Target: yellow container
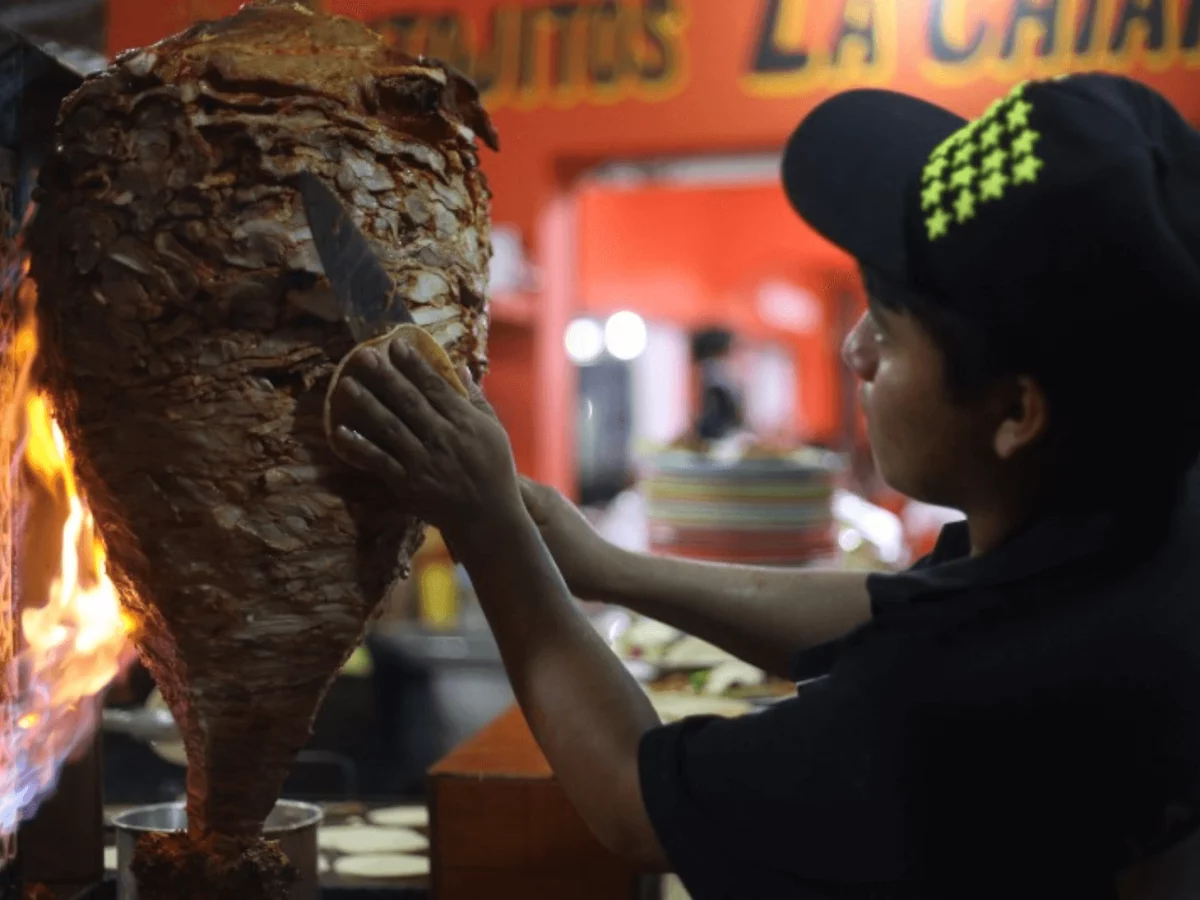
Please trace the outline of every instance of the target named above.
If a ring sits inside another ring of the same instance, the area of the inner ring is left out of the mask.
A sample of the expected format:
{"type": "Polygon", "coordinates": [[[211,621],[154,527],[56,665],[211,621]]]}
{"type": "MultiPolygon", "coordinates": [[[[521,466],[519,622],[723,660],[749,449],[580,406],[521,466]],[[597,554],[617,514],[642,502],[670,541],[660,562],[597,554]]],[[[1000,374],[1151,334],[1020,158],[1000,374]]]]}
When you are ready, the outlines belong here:
{"type": "Polygon", "coordinates": [[[447,630],[458,627],[460,610],[460,601],[455,564],[439,532],[430,527],[425,541],[413,560],[414,583],[417,591],[417,604],[421,623],[430,629],[447,630]]]}

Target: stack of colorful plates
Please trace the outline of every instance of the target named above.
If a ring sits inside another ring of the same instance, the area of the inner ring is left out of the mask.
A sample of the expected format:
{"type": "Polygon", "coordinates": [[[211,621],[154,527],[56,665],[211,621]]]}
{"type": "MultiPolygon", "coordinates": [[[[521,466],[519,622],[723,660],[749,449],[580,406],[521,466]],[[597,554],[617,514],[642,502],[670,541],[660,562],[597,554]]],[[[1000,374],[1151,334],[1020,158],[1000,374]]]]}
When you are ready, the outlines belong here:
{"type": "Polygon", "coordinates": [[[648,510],[652,552],[695,559],[740,564],[794,566],[829,558],[835,554],[835,533],[832,504],[836,468],[827,454],[805,453],[775,457],[749,456],[733,462],[717,461],[706,454],[674,449],[649,459],[643,484],[648,510]]]}

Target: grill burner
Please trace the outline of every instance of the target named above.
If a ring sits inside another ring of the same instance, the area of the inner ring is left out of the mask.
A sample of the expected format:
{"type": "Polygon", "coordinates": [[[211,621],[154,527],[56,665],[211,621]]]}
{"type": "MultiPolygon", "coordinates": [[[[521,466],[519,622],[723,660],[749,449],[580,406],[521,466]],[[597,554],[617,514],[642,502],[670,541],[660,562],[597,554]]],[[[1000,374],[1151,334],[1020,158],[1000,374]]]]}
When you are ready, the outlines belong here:
{"type": "Polygon", "coordinates": [[[87,755],[64,768],[57,792],[45,802],[34,819],[22,826],[17,841],[17,855],[0,872],[0,900],[114,900],[116,885],[105,880],[103,857],[104,831],[102,796],[102,759],[98,738],[87,755]],[[34,886],[43,886],[45,890],[34,893],[34,886]]]}
{"type": "MultiPolygon", "coordinates": [[[[108,900],[116,895],[114,885],[104,882],[103,859],[104,844],[101,758],[98,741],[80,759],[64,768],[55,794],[43,805],[35,818],[22,826],[16,840],[16,856],[0,866],[0,900],[108,900]],[[35,891],[34,885],[43,885],[45,890],[35,891]]],[[[12,266],[16,229],[23,220],[38,168],[52,141],[54,121],[62,99],[82,83],[82,75],[14,32],[0,27],[0,271],[12,266]]],[[[0,572],[0,664],[7,663],[14,655],[16,604],[8,574],[14,570],[11,522],[0,527],[0,572]]],[[[5,309],[3,321],[12,322],[11,311],[5,309]]],[[[6,692],[6,685],[0,682],[0,697],[6,692]]],[[[0,717],[0,727],[6,727],[5,717],[0,717]]]]}

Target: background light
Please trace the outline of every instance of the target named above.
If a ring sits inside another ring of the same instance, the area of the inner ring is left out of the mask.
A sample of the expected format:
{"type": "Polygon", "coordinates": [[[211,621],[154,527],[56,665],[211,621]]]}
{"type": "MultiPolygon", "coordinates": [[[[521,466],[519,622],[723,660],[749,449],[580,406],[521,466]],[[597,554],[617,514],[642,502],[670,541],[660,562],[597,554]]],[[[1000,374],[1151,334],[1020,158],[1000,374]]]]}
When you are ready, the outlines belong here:
{"type": "Polygon", "coordinates": [[[630,361],[640,356],[647,346],[647,328],[642,318],[633,312],[617,312],[607,321],[604,331],[604,341],[609,353],[618,360],[630,361]]]}
{"type": "Polygon", "coordinates": [[[838,541],[841,550],[847,553],[852,553],[859,549],[864,543],[864,538],[858,531],[852,528],[845,528],[840,531],[838,541]]]}
{"type": "Polygon", "coordinates": [[[590,319],[577,319],[569,324],[565,332],[564,343],[567,354],[575,364],[585,365],[596,361],[604,351],[605,341],[605,334],[600,324],[590,319]]]}

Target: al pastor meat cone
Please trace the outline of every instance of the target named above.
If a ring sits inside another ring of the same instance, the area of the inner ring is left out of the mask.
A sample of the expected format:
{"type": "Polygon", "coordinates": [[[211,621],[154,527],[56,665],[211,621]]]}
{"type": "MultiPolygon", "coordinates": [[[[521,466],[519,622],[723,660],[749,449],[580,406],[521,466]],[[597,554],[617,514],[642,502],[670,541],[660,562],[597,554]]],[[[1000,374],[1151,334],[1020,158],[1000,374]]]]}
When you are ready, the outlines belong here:
{"type": "Polygon", "coordinates": [[[38,215],[29,230],[33,274],[40,287],[49,382],[60,400],[93,507],[110,548],[110,564],[140,625],[139,648],[179,723],[189,760],[188,807],[191,837],[257,838],[330,682],[353,649],[392,582],[405,571],[423,530],[369,480],[336,462],[325,439],[324,404],[331,376],[354,345],[320,266],[295,180],[306,169],[336,188],[407,298],[422,337],[478,377],[486,367],[489,192],[479,166],[476,137],[495,148],[497,139],[472,84],[449,68],[392,51],[363,25],[286,3],[257,2],[221,22],[202,24],[149,48],[126,54],[67,99],[62,109],[57,150],[42,169],[38,215]]]}

